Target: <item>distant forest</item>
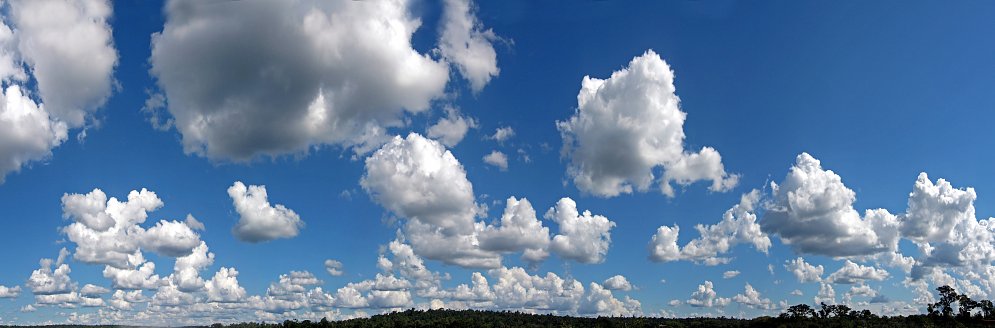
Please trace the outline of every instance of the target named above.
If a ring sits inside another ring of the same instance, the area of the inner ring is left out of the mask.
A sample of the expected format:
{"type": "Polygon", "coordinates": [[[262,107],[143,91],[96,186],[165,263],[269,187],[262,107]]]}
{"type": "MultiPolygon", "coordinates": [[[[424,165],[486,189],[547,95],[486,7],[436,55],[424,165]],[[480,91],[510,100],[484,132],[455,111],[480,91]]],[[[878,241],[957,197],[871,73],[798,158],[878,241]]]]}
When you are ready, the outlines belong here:
{"type": "MultiPolygon", "coordinates": [[[[880,316],[867,310],[855,311],[844,305],[828,305],[823,303],[816,308],[806,304],[793,305],[776,317],[766,316],[750,319],[724,318],[691,318],[601,317],[593,318],[530,314],[517,312],[465,310],[408,310],[343,321],[287,321],[269,324],[259,323],[216,324],[200,328],[315,328],[338,327],[817,327],[821,328],[836,327],[995,327],[995,308],[990,300],[975,301],[965,295],[959,294],[949,286],[938,287],[939,300],[927,306],[927,314],[907,316],[880,316]]],[[[62,325],[49,327],[80,327],[84,326],[62,325]]],[[[85,326],[90,327],[121,327],[117,326],[85,326]]]]}

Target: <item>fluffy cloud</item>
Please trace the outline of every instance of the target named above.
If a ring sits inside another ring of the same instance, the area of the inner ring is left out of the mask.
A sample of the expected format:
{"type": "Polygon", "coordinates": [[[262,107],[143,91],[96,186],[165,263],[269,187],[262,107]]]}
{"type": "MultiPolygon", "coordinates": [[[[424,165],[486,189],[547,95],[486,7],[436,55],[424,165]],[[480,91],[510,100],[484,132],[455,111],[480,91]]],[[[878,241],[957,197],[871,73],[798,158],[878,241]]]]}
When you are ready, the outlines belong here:
{"type": "Polygon", "coordinates": [[[784,267],[796,277],[800,283],[813,282],[823,281],[821,277],[824,272],[824,267],[821,265],[815,266],[806,262],[802,257],[798,257],[794,260],[786,261],[784,267]]]}
{"type": "Polygon", "coordinates": [[[632,286],[628,280],[624,276],[620,275],[616,275],[607,279],[602,283],[603,287],[609,290],[617,290],[628,291],[632,289],[632,286]]]}
{"type": "Polygon", "coordinates": [[[494,282],[493,289],[495,296],[495,306],[499,309],[540,309],[556,312],[569,312],[575,309],[584,292],[584,287],[580,282],[572,279],[564,279],[553,273],[548,273],[544,276],[530,275],[523,269],[518,267],[506,268],[491,269],[488,273],[494,282]]]}
{"type": "Polygon", "coordinates": [[[770,240],[757,223],[757,218],[754,212],[760,197],[760,192],[756,189],[741,196],[740,202],[725,212],[722,219],[719,223],[707,226],[700,224],[694,226],[699,233],[700,237],[691,241],[682,248],[677,245],[679,230],[677,226],[669,227],[663,226],[658,228],[649,245],[650,259],[659,262],[679,260],[687,260],[708,265],[715,265],[728,263],[732,258],[718,256],[730,251],[732,247],[744,243],[752,244],[759,251],[766,253],[771,245],[770,240]]]}
{"type": "Polygon", "coordinates": [[[380,2],[340,2],[316,4],[307,1],[265,2],[245,4],[207,4],[194,1],[170,1],[165,7],[166,23],[162,31],[152,36],[151,71],[166,96],[167,109],[174,118],[186,152],[202,155],[212,159],[244,161],[256,157],[305,152],[312,146],[333,145],[352,148],[360,154],[374,149],[386,140],[386,129],[405,125],[404,116],[428,111],[432,101],[443,97],[449,77],[449,61],[453,62],[477,91],[497,72],[496,59],[489,42],[493,34],[483,29],[470,11],[467,2],[447,3],[439,51],[443,58],[437,60],[412,48],[412,36],[422,23],[412,15],[409,1],[397,0],[380,2]]]}
{"type": "Polygon", "coordinates": [[[325,268],[329,275],[336,276],[341,276],[343,273],[343,266],[341,262],[336,260],[331,259],[327,259],[324,263],[325,268]]]}
{"type": "Polygon", "coordinates": [[[729,271],[725,271],[722,276],[723,276],[724,279],[730,279],[735,277],[739,275],[740,273],[740,271],[736,270],[731,270],[729,271]]]}
{"type": "Polygon", "coordinates": [[[755,309],[764,309],[766,310],[773,309],[774,305],[772,301],[768,298],[761,298],[760,293],[751,285],[747,283],[745,286],[745,290],[743,294],[738,294],[732,297],[732,301],[742,304],[755,309]]]}
{"type": "Polygon", "coordinates": [[[80,291],[81,296],[88,297],[98,297],[103,294],[109,293],[111,291],[104,287],[91,284],[86,284],[80,291]]]}
{"type": "Polygon", "coordinates": [[[633,316],[642,314],[640,302],[627,296],[624,301],[616,299],[612,294],[610,290],[596,283],[590,282],[587,293],[579,304],[578,313],[583,314],[589,314],[604,316],[633,316]]]}
{"type": "Polygon", "coordinates": [[[268,200],[267,187],[254,185],[247,186],[240,181],[236,181],[232,186],[228,188],[228,193],[232,200],[240,219],[231,232],[240,240],[254,243],[268,241],[280,238],[291,238],[297,236],[304,223],[297,213],[281,204],[271,205],[268,200]]]}
{"type": "Polygon", "coordinates": [[[40,268],[32,272],[25,285],[36,295],[44,295],[67,294],[74,292],[77,287],[77,283],[73,282],[69,276],[71,270],[68,264],[64,262],[69,253],[64,247],[60,252],[58,259],[54,261],[48,258],[42,259],[39,262],[40,268]]]}
{"type": "Polygon", "coordinates": [[[727,191],[738,183],[738,175],[726,173],[719,153],[707,146],[695,153],[684,149],[684,135],[683,126],[686,115],[680,108],[674,85],[674,75],[667,63],[651,50],[632,60],[626,68],[612,73],[609,79],[601,79],[585,76],[577,98],[578,106],[576,113],[566,121],[556,122],[563,141],[563,154],[570,159],[568,174],[581,191],[603,197],[612,197],[635,190],[646,191],[652,183],[658,183],[662,192],[671,197],[675,194],[672,182],[682,186],[703,180],[711,180],[711,191],[727,191]],[[663,176],[656,180],[653,172],[656,167],[663,167],[663,176]]]}
{"type": "Polygon", "coordinates": [[[823,170],[820,161],[805,153],[797,156],[795,165],[791,169],[781,184],[771,183],[772,199],[760,224],[766,233],[779,236],[783,242],[800,252],[838,257],[866,255],[870,255],[888,250],[894,250],[897,246],[897,218],[884,210],[868,210],[863,218],[853,207],[856,197],[854,192],[843,184],[841,177],[831,170],[823,170]]]}
{"type": "Polygon", "coordinates": [[[141,243],[144,248],[162,255],[173,257],[181,257],[191,254],[195,247],[201,244],[200,236],[190,227],[185,222],[162,220],[152,227],[148,229],[142,234],[141,243]]]}
{"type": "Polygon", "coordinates": [[[19,286],[8,287],[6,286],[0,285],[0,298],[16,298],[20,295],[21,291],[21,287],[19,286]]]}
{"type": "Polygon", "coordinates": [[[730,302],[729,298],[716,297],[716,293],[713,288],[713,283],[707,280],[701,285],[699,285],[696,291],[692,293],[691,298],[686,301],[687,304],[693,307],[711,307],[715,306],[719,307],[723,307],[730,302]]]}
{"type": "Polygon", "coordinates": [[[917,278],[922,269],[916,267],[969,267],[972,272],[983,272],[995,259],[995,231],[993,231],[993,219],[981,220],[976,219],[974,203],[977,197],[973,188],[961,189],[954,188],[951,183],[943,179],[938,179],[935,184],[929,178],[926,173],[921,172],[909,197],[907,213],[900,217],[903,236],[917,243],[924,256],[918,260],[912,270],[913,278],[917,278]]]}
{"type": "Polygon", "coordinates": [[[866,266],[860,265],[851,261],[847,260],[841,268],[827,277],[827,281],[836,284],[853,284],[869,280],[883,281],[889,277],[889,273],[885,270],[876,268],[872,266],[866,266]]]}
{"type": "Polygon", "coordinates": [[[494,133],[487,138],[495,140],[500,143],[502,143],[507,140],[515,136],[516,133],[513,128],[509,126],[504,126],[506,127],[501,127],[496,129],[494,133]]]}
{"type": "Polygon", "coordinates": [[[497,38],[492,29],[484,29],[483,25],[473,12],[471,0],[445,0],[444,5],[442,32],[439,42],[439,53],[448,61],[454,64],[462,76],[469,80],[473,91],[478,92],[494,77],[498,75],[500,71],[497,65],[497,56],[492,44],[497,38]]]}
{"type": "Polygon", "coordinates": [[[497,150],[493,150],[492,152],[488,154],[483,157],[483,161],[488,164],[494,166],[498,168],[502,171],[507,171],[508,167],[508,160],[507,155],[502,152],[497,150]]]}
{"type": "Polygon", "coordinates": [[[544,217],[559,224],[559,234],[553,237],[550,246],[550,250],[562,258],[590,264],[603,262],[611,242],[610,230],[617,224],[604,216],[594,215],[586,209],[582,214],[578,211],[576,202],[569,198],[561,198],[554,207],[549,209],[544,217]]]}
{"type": "Polygon", "coordinates": [[[74,255],[75,259],[88,264],[103,264],[120,268],[127,268],[140,264],[134,261],[141,245],[145,231],[139,225],[147,219],[148,212],[155,211],[164,205],[154,192],[143,189],[139,191],[132,190],[128,195],[127,201],[123,202],[114,197],[108,199],[105,193],[98,188],[86,194],[66,194],[62,196],[63,216],[76,221],[63,228],[70,241],[76,244],[74,255]]]}
{"type": "Polygon", "coordinates": [[[207,281],[206,288],[208,300],[213,302],[232,303],[241,302],[245,300],[247,294],[245,289],[239,285],[237,277],[239,273],[236,269],[232,268],[222,267],[211,280],[207,281]]]}
{"type": "Polygon", "coordinates": [[[478,238],[480,247],[485,250],[500,252],[526,252],[526,254],[539,254],[531,257],[526,256],[526,260],[537,262],[545,259],[546,250],[550,241],[549,228],[543,226],[530,202],[524,198],[520,200],[510,196],[506,202],[505,210],[498,224],[488,226],[480,232],[478,238]]]}
{"type": "Polygon", "coordinates": [[[448,147],[452,147],[462,141],[469,129],[479,127],[476,119],[463,116],[458,110],[452,107],[446,107],[446,117],[441,119],[435,124],[429,127],[426,131],[428,137],[437,140],[444,145],[448,147]]]}
{"type": "Polygon", "coordinates": [[[22,166],[48,158],[52,150],[67,139],[68,129],[83,126],[94,111],[101,107],[112,92],[113,79],[112,75],[118,59],[112,40],[111,28],[107,22],[112,14],[112,8],[107,1],[89,0],[83,1],[11,1],[0,24],[0,80],[5,81],[0,104],[0,184],[8,173],[18,171],[22,166]],[[40,101],[32,100],[22,86],[36,83],[40,101]]]}

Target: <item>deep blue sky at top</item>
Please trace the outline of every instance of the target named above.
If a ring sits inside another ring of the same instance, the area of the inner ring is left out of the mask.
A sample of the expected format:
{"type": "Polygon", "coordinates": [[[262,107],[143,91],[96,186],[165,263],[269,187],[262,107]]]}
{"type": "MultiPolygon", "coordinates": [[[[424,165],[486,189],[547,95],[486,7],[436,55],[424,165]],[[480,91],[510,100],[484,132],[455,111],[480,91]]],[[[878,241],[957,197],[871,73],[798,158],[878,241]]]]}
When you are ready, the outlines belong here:
{"type": "MultiPolygon", "coordinates": [[[[476,96],[463,84],[452,90],[461,94],[454,103],[481,124],[451,151],[464,166],[477,194],[487,196],[491,219],[498,217],[507,196],[527,197],[541,214],[561,197],[573,197],[581,207],[619,223],[605,265],[589,266],[547,260],[538,270],[564,272],[584,281],[598,281],[620,272],[641,288],[634,294],[647,310],[659,308],[671,298],[684,298],[703,278],[720,279],[722,270],[743,270],[742,280],[784,296],[794,287],[774,287],[765,265],[795,256],[789,249],[776,246],[767,257],[743,246],[732,266],[700,267],[687,263],[654,264],[646,260],[646,243],[658,225],[682,225],[681,244],[696,236],[691,227],[697,223],[713,223],[748,190],[781,180],[800,152],[810,152],[857,193],[857,210],[882,207],[900,213],[919,171],[978,191],[978,218],[994,216],[995,182],[992,125],[995,120],[995,45],[989,33],[995,29],[995,2],[889,1],[773,1],[769,2],[689,1],[623,3],[610,1],[550,2],[481,1],[476,15],[507,42],[497,46],[500,75],[476,96]],[[684,129],[689,150],[711,145],[721,153],[727,170],[743,174],[739,186],[728,193],[707,192],[704,182],[690,186],[670,200],[656,191],[603,199],[580,194],[565,176],[566,163],[558,156],[562,142],[554,123],[572,115],[583,76],[606,77],[649,49],[656,51],[675,69],[677,92],[688,115],[684,129]],[[480,158],[496,148],[512,156],[508,173],[483,164],[480,158]],[[514,127],[517,136],[502,146],[484,137],[503,125],[514,127]],[[521,147],[534,161],[525,164],[514,152],[521,147]],[[703,273],[692,277],[683,274],[692,268],[703,273]]],[[[307,156],[257,160],[249,164],[212,163],[204,158],[184,154],[176,131],[156,132],[139,110],[155,84],[149,74],[150,35],[163,27],[162,3],[154,1],[116,1],[112,26],[120,59],[115,75],[120,87],[100,113],[101,126],[90,129],[81,143],[72,139],[54,150],[52,159],[10,175],[0,189],[0,219],[5,226],[0,255],[9,266],[0,271],[0,283],[23,283],[40,258],[56,256],[64,238],[56,228],[66,225],[58,202],[63,193],[85,193],[97,187],[120,199],[133,189],[149,188],[167,204],[150,219],[181,219],[190,212],[208,226],[203,236],[217,256],[214,267],[235,265],[243,274],[238,278],[250,293],[261,293],[275,277],[290,270],[323,271],[322,260],[333,257],[345,263],[346,276],[321,278],[331,287],[375,274],[378,246],[392,241],[396,227],[358,185],[364,162],[351,158],[352,152],[332,147],[313,150],[307,156]],[[229,230],[238,218],[225,191],[236,180],[268,187],[271,201],[296,210],[307,225],[295,239],[250,244],[235,241],[229,230]]],[[[438,10],[426,10],[414,46],[423,52],[433,47],[438,10]]],[[[100,281],[102,267],[73,263],[73,278],[83,283],[100,281]]],[[[408,127],[394,133],[421,132],[440,115],[440,105],[429,115],[417,116],[408,127]]],[[[457,282],[466,280],[470,271],[449,267],[457,282]]],[[[741,284],[716,287],[720,294],[741,291],[741,284]]],[[[168,275],[171,262],[162,260],[158,271],[168,275]]],[[[23,305],[0,304],[5,311],[23,305]]],[[[791,280],[782,269],[776,276],[791,280]]]]}

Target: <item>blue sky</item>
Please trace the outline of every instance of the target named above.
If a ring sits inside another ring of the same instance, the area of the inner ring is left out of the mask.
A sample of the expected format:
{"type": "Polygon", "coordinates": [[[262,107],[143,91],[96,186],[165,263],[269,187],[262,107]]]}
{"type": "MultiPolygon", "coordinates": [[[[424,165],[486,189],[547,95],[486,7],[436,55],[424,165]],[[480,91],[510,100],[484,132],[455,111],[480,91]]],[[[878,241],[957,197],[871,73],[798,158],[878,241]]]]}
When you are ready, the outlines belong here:
{"type": "Polygon", "coordinates": [[[933,288],[947,283],[980,299],[995,294],[995,234],[989,226],[994,140],[987,131],[992,120],[995,46],[988,37],[995,5],[987,2],[697,2],[577,3],[453,2],[193,2],[13,1],[4,5],[0,63],[5,98],[0,114],[0,217],[7,233],[0,243],[0,323],[91,322],[164,323],[354,317],[411,307],[506,309],[576,315],[753,316],[777,314],[785,304],[835,302],[888,314],[920,313],[933,288]],[[115,212],[91,190],[125,201],[132,190],[151,190],[163,206],[146,205],[148,215],[115,212]],[[176,258],[194,255],[201,240],[214,259],[191,268],[192,279],[181,280],[176,258]],[[501,219],[508,198],[527,199],[532,207],[505,223],[501,219]],[[267,197],[230,189],[237,181],[265,188],[267,197]],[[78,193],[97,207],[88,213],[65,196],[78,193]],[[505,168],[483,160],[495,150],[506,156],[505,168]],[[73,235],[72,230],[107,234],[92,240],[73,235]],[[328,259],[341,262],[339,276],[326,269],[328,259]],[[716,226],[701,239],[694,225],[716,226]],[[812,268],[808,271],[787,264],[800,258],[812,268]],[[515,132],[508,138],[494,137],[501,127],[515,132]],[[229,267],[237,270],[237,281],[223,278],[229,267]],[[582,86],[585,76],[608,82],[582,86]],[[701,156],[709,146],[720,158],[701,156]],[[692,256],[689,242],[705,251],[692,256]],[[46,269],[40,258],[59,262],[46,269]],[[87,283],[107,290],[85,291],[87,283]]]}

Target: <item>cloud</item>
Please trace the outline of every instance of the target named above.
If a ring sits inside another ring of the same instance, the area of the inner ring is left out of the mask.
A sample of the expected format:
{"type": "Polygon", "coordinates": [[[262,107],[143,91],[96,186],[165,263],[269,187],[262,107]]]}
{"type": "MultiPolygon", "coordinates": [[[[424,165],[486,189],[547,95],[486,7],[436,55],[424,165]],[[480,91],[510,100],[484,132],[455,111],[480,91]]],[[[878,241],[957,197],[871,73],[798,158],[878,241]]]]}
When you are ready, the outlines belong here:
{"type": "Polygon", "coordinates": [[[343,266],[341,262],[336,260],[331,259],[327,259],[324,263],[325,268],[329,275],[334,276],[341,276],[343,273],[343,269],[342,271],[343,266]]]}
{"type": "Polygon", "coordinates": [[[556,122],[563,141],[563,155],[570,159],[567,173],[581,191],[602,197],[612,197],[621,194],[648,190],[652,182],[658,184],[662,193],[671,197],[675,194],[672,182],[684,187],[697,181],[708,180],[712,182],[709,191],[728,191],[738,183],[739,175],[726,173],[719,153],[707,146],[695,153],[684,149],[685,135],[683,129],[686,113],[681,110],[673,82],[675,77],[669,65],[650,49],[645,54],[635,57],[626,68],[612,73],[610,78],[602,79],[585,76],[578,97],[578,109],[568,120],[556,122]],[[662,167],[662,177],[655,179],[653,171],[657,167],[662,167]]]}
{"type": "Polygon", "coordinates": [[[462,141],[469,129],[478,127],[478,123],[476,119],[461,115],[458,109],[451,107],[446,107],[446,117],[442,118],[435,124],[429,127],[426,131],[428,137],[437,140],[444,145],[448,147],[452,147],[462,141]]]}
{"type": "Polygon", "coordinates": [[[760,293],[751,285],[748,282],[745,286],[745,290],[743,294],[738,294],[732,297],[732,301],[745,305],[751,308],[769,310],[773,309],[776,305],[768,298],[761,298],[760,293]]]}
{"type": "Polygon", "coordinates": [[[483,161],[488,164],[494,166],[498,168],[502,171],[507,171],[508,167],[508,159],[506,155],[500,151],[494,150],[488,154],[483,157],[483,161]]]}
{"type": "Polygon", "coordinates": [[[154,192],[143,188],[139,191],[133,189],[128,195],[127,201],[122,202],[115,197],[108,198],[102,190],[96,189],[86,194],[64,194],[62,198],[63,216],[75,221],[62,229],[72,243],[76,244],[74,255],[75,259],[88,264],[103,264],[120,268],[127,268],[140,264],[134,262],[141,246],[145,230],[138,225],[147,219],[148,213],[161,208],[163,203],[154,192]]]}
{"type": "Polygon", "coordinates": [[[611,229],[615,227],[615,222],[611,221],[606,217],[601,215],[594,215],[589,211],[579,212],[576,202],[566,197],[559,200],[555,207],[549,209],[544,217],[559,224],[559,233],[553,237],[549,249],[563,259],[572,260],[582,263],[593,264],[603,262],[611,243],[611,229]]]}
{"type": "Polygon", "coordinates": [[[245,289],[239,285],[237,277],[239,273],[236,269],[232,268],[222,267],[214,276],[212,279],[206,282],[206,288],[208,300],[212,302],[229,303],[235,303],[244,301],[247,294],[245,289]]]}
{"type": "Polygon", "coordinates": [[[494,133],[490,136],[488,138],[496,141],[502,143],[508,140],[516,135],[515,130],[509,126],[501,127],[496,129],[494,133]]]}
{"type": "Polygon", "coordinates": [[[111,29],[107,22],[112,14],[112,9],[108,1],[11,1],[0,24],[0,80],[4,81],[0,103],[0,183],[4,182],[6,175],[34,162],[45,160],[52,156],[52,150],[67,139],[69,129],[83,126],[96,110],[103,106],[112,91],[114,68],[117,64],[118,56],[113,44],[111,29]],[[32,99],[28,85],[37,86],[38,99],[32,99]]]}
{"type": "Polygon", "coordinates": [[[497,57],[492,42],[498,39],[491,29],[485,29],[483,25],[475,15],[473,5],[470,0],[445,0],[442,21],[442,30],[439,42],[439,52],[445,60],[454,64],[462,76],[469,81],[473,92],[479,92],[491,79],[499,74],[500,70],[497,65],[497,57]]]}
{"type": "Polygon", "coordinates": [[[736,270],[731,270],[729,271],[725,271],[722,276],[723,276],[724,279],[730,279],[740,275],[740,271],[736,270]]]}
{"type": "Polygon", "coordinates": [[[696,224],[695,228],[699,233],[700,237],[689,242],[683,247],[677,246],[677,239],[679,232],[679,227],[659,227],[656,234],[651,239],[649,246],[651,260],[661,262],[680,260],[686,260],[707,265],[715,265],[727,263],[732,259],[718,255],[728,253],[737,244],[752,244],[756,249],[766,254],[771,245],[770,240],[757,223],[757,217],[754,212],[760,197],[760,192],[756,189],[741,196],[740,203],[734,206],[725,212],[721,221],[713,225],[696,224]]]}
{"type": "Polygon", "coordinates": [[[81,296],[88,297],[98,297],[103,294],[109,293],[111,291],[104,287],[91,284],[86,284],[80,291],[81,296]]]}
{"type": "Polygon", "coordinates": [[[19,286],[15,286],[11,287],[0,285],[0,298],[16,298],[20,295],[21,291],[21,287],[19,286]]]}
{"type": "Polygon", "coordinates": [[[144,248],[156,253],[172,257],[181,257],[191,254],[195,247],[201,244],[200,236],[189,226],[183,222],[162,220],[152,227],[148,229],[142,234],[141,243],[144,248]]]}
{"type": "Polygon", "coordinates": [[[543,226],[530,202],[524,198],[520,200],[514,197],[509,197],[506,202],[505,210],[499,222],[494,225],[489,225],[479,233],[478,239],[480,247],[485,250],[499,252],[526,252],[525,259],[531,262],[543,261],[548,254],[546,250],[550,242],[549,228],[543,226]]]}
{"type": "Polygon", "coordinates": [[[838,284],[853,284],[869,280],[882,281],[888,278],[889,274],[886,270],[876,268],[872,266],[865,266],[857,264],[851,261],[847,260],[841,268],[827,277],[827,282],[838,284]]]}
{"type": "Polygon", "coordinates": [[[602,283],[603,287],[609,290],[618,290],[627,291],[632,290],[632,286],[628,280],[622,275],[616,275],[607,279],[602,283]]]}
{"type": "Polygon", "coordinates": [[[292,238],[298,235],[304,224],[297,213],[281,204],[271,205],[268,200],[268,194],[265,186],[250,185],[248,187],[240,181],[236,181],[232,186],[228,188],[228,193],[232,200],[236,210],[239,215],[239,219],[232,231],[236,238],[242,241],[254,243],[269,241],[281,238],[292,238]]]}
{"type": "Polygon", "coordinates": [[[716,293],[713,288],[713,282],[706,280],[703,284],[699,285],[697,290],[691,294],[691,298],[686,301],[687,304],[693,307],[707,307],[709,308],[715,306],[720,307],[724,307],[730,302],[729,298],[716,297],[716,293]]]}
{"type": "Polygon", "coordinates": [[[781,240],[798,252],[837,257],[869,255],[897,248],[897,218],[883,209],[867,211],[863,219],[852,206],[856,198],[854,192],[843,184],[841,177],[831,170],[823,170],[820,161],[805,152],[797,156],[795,165],[791,169],[781,184],[771,183],[772,199],[760,224],[765,233],[779,236],[781,240]]]}
{"type": "Polygon", "coordinates": [[[72,281],[69,275],[71,271],[69,265],[64,262],[69,252],[63,247],[56,261],[46,258],[39,261],[40,268],[33,271],[25,284],[35,295],[45,295],[68,294],[74,292],[77,287],[77,283],[72,281]]]}
{"type": "MultiPolygon", "coordinates": [[[[330,145],[352,148],[359,154],[374,149],[386,140],[386,129],[405,125],[404,115],[426,112],[433,100],[442,98],[449,78],[448,62],[436,60],[412,47],[412,35],[421,27],[421,20],[412,16],[408,0],[378,2],[336,2],[317,5],[307,1],[263,2],[244,4],[221,4],[171,0],[165,7],[166,22],[162,31],[152,35],[151,71],[167,98],[167,109],[174,118],[177,131],[181,134],[185,152],[205,156],[213,160],[245,161],[260,156],[274,156],[306,152],[312,146],[330,145]]],[[[478,53],[467,53],[456,48],[444,53],[459,57],[457,64],[475,74],[478,53]]],[[[470,33],[471,41],[479,40],[473,28],[470,33]]],[[[448,30],[457,34],[459,25],[448,30]]]]}
{"type": "Polygon", "coordinates": [[[624,301],[616,299],[612,294],[610,290],[596,283],[590,282],[587,293],[582,300],[578,308],[578,313],[603,316],[633,316],[642,314],[641,303],[626,296],[624,301]]]}
{"type": "Polygon", "coordinates": [[[497,309],[539,309],[556,312],[569,312],[576,308],[578,303],[584,292],[584,287],[580,282],[572,279],[563,279],[554,273],[550,272],[543,276],[529,274],[523,269],[519,267],[507,268],[502,267],[488,271],[488,275],[495,281],[492,287],[495,297],[494,303],[497,309]]]}
{"type": "Polygon", "coordinates": [[[823,281],[821,277],[824,272],[824,267],[821,265],[815,266],[806,262],[803,257],[797,257],[796,259],[787,261],[784,267],[796,277],[800,283],[813,282],[818,282],[823,281]]]}

